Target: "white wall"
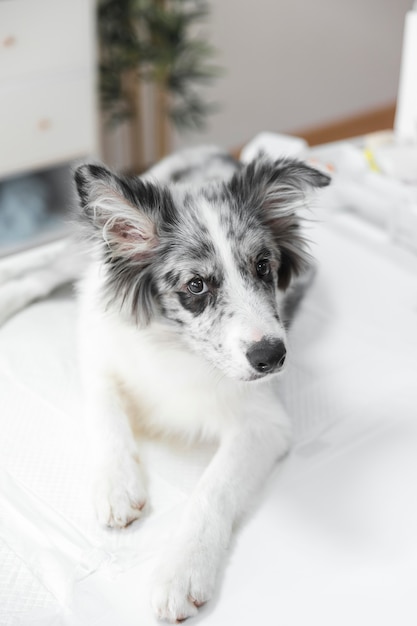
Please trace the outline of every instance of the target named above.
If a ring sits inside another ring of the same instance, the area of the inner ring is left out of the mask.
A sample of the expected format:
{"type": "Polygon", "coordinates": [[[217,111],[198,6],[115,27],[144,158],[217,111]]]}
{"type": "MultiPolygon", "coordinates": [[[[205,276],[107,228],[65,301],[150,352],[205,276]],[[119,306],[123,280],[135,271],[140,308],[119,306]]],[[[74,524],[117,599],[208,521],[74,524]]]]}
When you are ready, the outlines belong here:
{"type": "Polygon", "coordinates": [[[226,69],[226,75],[205,91],[209,99],[222,105],[221,111],[210,119],[206,133],[186,135],[175,139],[175,147],[202,142],[213,142],[229,147],[239,146],[260,130],[289,131],[327,122],[395,101],[398,83],[405,12],[412,6],[412,0],[211,0],[210,36],[219,53],[218,62],[226,69]]]}
{"type": "MultiPolygon", "coordinates": [[[[211,13],[207,29],[211,41],[218,51],[217,63],[225,69],[225,75],[204,91],[207,99],[220,105],[221,111],[210,118],[206,132],[174,136],[173,148],[200,143],[215,143],[228,148],[239,147],[258,132],[264,130],[287,132],[325,123],[393,102],[397,93],[405,13],[412,5],[412,0],[211,0],[211,13]]],[[[108,163],[118,168],[128,168],[129,162],[126,128],[113,133],[106,133],[103,156],[108,163]]],[[[147,162],[154,161],[151,138],[148,131],[144,140],[147,162]]],[[[152,112],[148,101],[149,128],[152,129],[152,112]]]]}

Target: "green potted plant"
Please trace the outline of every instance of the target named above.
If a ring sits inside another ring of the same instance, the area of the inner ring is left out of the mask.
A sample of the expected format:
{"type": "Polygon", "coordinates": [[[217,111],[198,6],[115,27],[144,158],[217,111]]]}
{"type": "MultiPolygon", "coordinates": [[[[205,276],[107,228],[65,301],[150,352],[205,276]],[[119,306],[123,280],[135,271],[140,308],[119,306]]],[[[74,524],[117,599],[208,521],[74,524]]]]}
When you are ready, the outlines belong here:
{"type": "Polygon", "coordinates": [[[179,130],[204,127],[207,115],[214,110],[213,105],[206,103],[196,89],[197,84],[206,84],[218,75],[218,68],[210,64],[215,52],[204,37],[192,34],[208,14],[208,3],[204,0],[98,0],[98,27],[100,50],[100,92],[101,104],[110,123],[116,124],[127,118],[131,125],[131,158],[133,170],[140,171],[145,165],[142,136],[144,120],[142,101],[142,87],[144,82],[151,83],[153,92],[155,152],[158,159],[169,153],[170,133],[171,124],[179,130]]]}

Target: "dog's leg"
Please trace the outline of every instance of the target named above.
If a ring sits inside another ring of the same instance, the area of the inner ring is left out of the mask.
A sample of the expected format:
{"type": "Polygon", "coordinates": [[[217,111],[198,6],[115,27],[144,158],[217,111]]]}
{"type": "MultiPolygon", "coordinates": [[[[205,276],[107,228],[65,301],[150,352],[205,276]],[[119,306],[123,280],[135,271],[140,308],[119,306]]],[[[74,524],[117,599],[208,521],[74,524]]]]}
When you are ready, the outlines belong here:
{"type": "Polygon", "coordinates": [[[136,444],[127,416],[123,409],[120,397],[112,378],[99,379],[89,376],[86,386],[86,418],[91,434],[92,449],[96,474],[93,487],[94,504],[99,522],[112,527],[125,527],[140,516],[146,501],[146,491],[141,467],[139,462],[136,444]]]}
{"type": "Polygon", "coordinates": [[[201,479],[187,506],[179,526],[157,572],[151,601],[157,617],[173,622],[180,621],[197,613],[197,608],[211,597],[215,584],[216,576],[229,544],[234,524],[246,509],[251,496],[255,493],[267,476],[276,460],[288,450],[290,439],[289,423],[283,409],[276,405],[269,415],[252,414],[221,442],[219,449],[201,479]]]}

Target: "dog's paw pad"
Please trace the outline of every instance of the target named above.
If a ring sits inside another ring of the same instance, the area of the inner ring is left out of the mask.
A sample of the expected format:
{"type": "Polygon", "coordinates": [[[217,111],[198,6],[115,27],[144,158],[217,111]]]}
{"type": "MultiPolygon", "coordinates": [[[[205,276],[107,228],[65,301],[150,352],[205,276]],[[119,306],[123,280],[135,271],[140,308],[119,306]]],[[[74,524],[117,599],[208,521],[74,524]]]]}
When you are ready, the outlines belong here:
{"type": "Polygon", "coordinates": [[[100,471],[94,486],[94,502],[98,521],[103,525],[115,528],[124,528],[142,516],[146,501],[146,492],[140,467],[135,460],[130,463],[113,463],[100,471]]]}

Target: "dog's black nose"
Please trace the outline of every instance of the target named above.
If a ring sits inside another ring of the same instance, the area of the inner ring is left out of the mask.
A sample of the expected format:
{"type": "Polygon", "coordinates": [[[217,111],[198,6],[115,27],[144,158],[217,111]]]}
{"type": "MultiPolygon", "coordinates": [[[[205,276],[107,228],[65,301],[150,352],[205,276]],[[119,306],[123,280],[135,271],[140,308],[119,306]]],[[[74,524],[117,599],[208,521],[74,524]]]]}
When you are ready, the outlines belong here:
{"type": "Polygon", "coordinates": [[[280,368],[284,365],[286,354],[286,348],[284,342],[281,340],[272,340],[262,339],[261,341],[253,344],[246,354],[248,361],[255,370],[262,373],[268,373],[273,371],[279,367],[280,368]]]}

